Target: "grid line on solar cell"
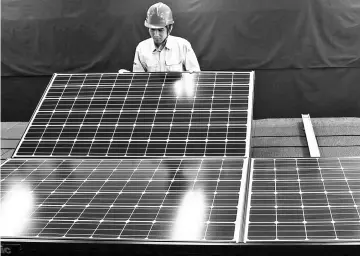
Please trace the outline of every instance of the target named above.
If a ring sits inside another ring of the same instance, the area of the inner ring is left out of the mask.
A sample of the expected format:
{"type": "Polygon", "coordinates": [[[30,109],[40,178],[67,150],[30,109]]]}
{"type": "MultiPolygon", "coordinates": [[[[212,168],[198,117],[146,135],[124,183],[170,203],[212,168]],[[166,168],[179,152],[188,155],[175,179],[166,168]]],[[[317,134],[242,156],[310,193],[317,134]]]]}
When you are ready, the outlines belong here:
{"type": "Polygon", "coordinates": [[[172,157],[232,156],[247,157],[249,149],[247,129],[249,129],[248,114],[252,107],[249,100],[252,96],[250,73],[205,73],[193,74],[194,77],[186,78],[187,74],[158,73],[118,75],[111,74],[91,75],[57,75],[49,86],[28,128],[15,153],[15,157],[136,157],[172,157]],[[196,84],[190,93],[184,91],[189,79],[196,84]],[[175,93],[177,86],[181,89],[182,96],[175,93]]]}
{"type": "MultiPolygon", "coordinates": [[[[338,160],[342,171],[342,173],[346,182],[346,184],[348,188],[349,192],[352,192],[352,190],[349,184],[348,180],[344,171],[344,166],[343,168],[342,164],[340,160],[338,160]]],[[[357,204],[357,203],[354,198],[353,193],[350,193],[352,201],[355,207],[357,204]]],[[[356,207],[356,209],[359,219],[360,221],[360,212],[359,207],[356,207]]],[[[359,176],[359,180],[360,181],[360,178],[359,176]]],[[[359,181],[359,184],[360,184],[360,182],[359,181]]]]}
{"type": "MultiPolygon", "coordinates": [[[[300,199],[302,203],[303,201],[301,187],[299,171],[297,164],[296,162],[296,170],[297,178],[299,189],[300,199]]],[[[305,240],[308,240],[307,233],[306,224],[305,226],[306,221],[305,212],[303,207],[301,207],[302,209],[302,215],[304,227],[305,233],[305,240]]]]}
{"type": "MultiPolygon", "coordinates": [[[[154,218],[154,221],[152,221],[151,227],[150,227],[148,232],[145,238],[146,239],[148,239],[152,229],[153,229],[154,225],[155,224],[160,212],[162,207],[163,207],[166,196],[169,192],[171,186],[174,181],[173,179],[172,179],[170,184],[167,189],[164,197],[163,198],[159,208],[156,212],[156,214],[154,218]]],[[[174,176],[176,176],[179,170],[179,168],[176,168],[176,170],[174,176]]]]}
{"type": "MultiPolygon", "coordinates": [[[[90,238],[92,238],[94,234],[97,230],[100,225],[101,222],[103,222],[103,220],[102,218],[99,222],[99,224],[95,229],[91,235],[90,238]]],[[[128,183],[132,176],[139,166],[138,164],[132,173],[128,181],[127,181],[128,183]]],[[[109,208],[104,215],[104,217],[105,219],[107,215],[110,210],[110,208],[109,208]]],[[[121,191],[120,191],[116,198],[114,200],[112,204],[113,205],[114,203],[118,198],[121,191]]],[[[96,197],[94,196],[90,201],[88,205],[90,205],[94,199],[96,197]]],[[[105,181],[104,183],[97,192],[100,191],[105,184],[105,181]]],[[[114,169],[110,175],[111,176],[114,172],[117,169],[114,169]]],[[[80,218],[82,214],[85,210],[84,208],[83,212],[80,213],[79,218],[80,218]]],[[[65,238],[68,232],[66,232],[64,236],[65,238]]],[[[68,231],[73,227],[71,226],[68,231]]],[[[123,186],[126,186],[127,182],[126,184],[123,186]]],[[[120,161],[119,165],[121,163],[120,161]]],[[[140,165],[140,162],[139,163],[140,165]]]]}
{"type": "MultiPolygon", "coordinates": [[[[157,116],[157,113],[159,112],[155,111],[154,117],[153,117],[150,130],[149,136],[147,138],[147,142],[144,155],[147,155],[149,146],[151,139],[151,134],[153,133],[153,129],[155,125],[155,121],[157,116]]],[[[157,102],[156,109],[159,109],[160,99],[161,101],[161,95],[163,94],[163,90],[165,85],[165,80],[167,79],[164,79],[164,83],[162,83],[161,89],[160,96],[157,102]]]]}
{"type": "MultiPolygon", "coordinates": [[[[49,193],[45,194],[47,195],[47,198],[45,200],[53,193],[63,184],[66,183],[66,176],[55,189],[56,190],[51,191],[49,195],[49,193]]],[[[45,230],[48,225],[53,219],[52,217],[48,222],[39,232],[36,236],[38,237],[42,232],[43,231],[45,230]]],[[[55,213],[54,218],[58,214],[61,209],[60,207],[59,210],[55,213]]],[[[74,168],[73,171],[68,174],[68,175],[72,175],[70,174],[75,171],[78,166],[74,168]]],[[[71,198],[74,193],[72,193],[68,200],[64,203],[66,204],[67,201],[71,199],[71,198]]],[[[42,204],[40,204],[38,209],[42,207],[42,204]]],[[[80,186],[87,180],[85,179],[80,186]]],[[[35,210],[32,214],[33,214],[37,211],[35,210]]],[[[94,171],[96,168],[92,170],[94,171]]],[[[81,164],[80,162],[79,166],[81,164]]],[[[91,175],[90,173],[89,176],[91,175]]],[[[35,189],[37,188],[36,186],[35,189]]],[[[54,170],[56,170],[55,168],[54,170]]]]}
{"type": "MultiPolygon", "coordinates": [[[[35,153],[39,145],[40,141],[37,143],[35,143],[35,147],[34,151],[35,153]]],[[[66,84],[65,86],[61,93],[60,98],[61,98],[63,94],[65,89],[66,89],[66,84]]],[[[40,138],[42,138],[44,136],[45,130],[44,130],[41,135],[40,138]]],[[[53,110],[51,113],[50,120],[52,116],[53,116],[54,112],[53,110]]],[[[55,110],[56,109],[59,103],[58,101],[55,106],[55,110]]],[[[70,77],[69,78],[70,80],[70,77]]]]}
{"type": "MultiPolygon", "coordinates": [[[[324,193],[326,198],[326,201],[328,205],[330,215],[331,219],[331,224],[332,224],[335,236],[336,241],[338,238],[336,229],[335,224],[334,217],[333,219],[333,214],[331,209],[330,204],[327,193],[321,169],[319,165],[318,160],[317,161],[318,167],[320,174],[321,181],[323,186],[324,193]]],[[[359,220],[360,222],[360,219],[359,220]]]]}
{"type": "MultiPolygon", "coordinates": [[[[208,138],[209,137],[210,123],[212,112],[214,101],[214,97],[212,97],[210,105],[210,112],[209,116],[207,129],[206,134],[206,138],[208,138]]],[[[204,157],[206,156],[206,149],[208,144],[208,140],[205,140],[205,144],[204,157]]],[[[214,91],[215,89],[216,83],[214,82],[212,90],[212,95],[214,95],[214,91]]],[[[215,80],[216,78],[216,73],[215,75],[215,80]]]]}
{"type": "Polygon", "coordinates": [[[125,153],[125,155],[126,157],[129,151],[129,148],[131,144],[131,141],[133,137],[135,129],[135,125],[137,122],[139,117],[140,110],[142,106],[143,101],[145,96],[146,90],[148,87],[149,80],[150,76],[148,76],[147,82],[146,82],[144,91],[140,101],[139,108],[139,109],[136,114],[135,120],[135,124],[134,123],[130,136],[129,135],[130,139],[129,137],[129,143],[127,147],[125,153]]]}
{"type": "MultiPolygon", "coordinates": [[[[102,123],[102,119],[103,119],[105,113],[105,109],[107,108],[109,100],[110,100],[109,96],[106,101],[104,109],[101,115],[99,123],[102,123]]],[[[92,148],[94,141],[93,139],[92,142],[90,146],[88,153],[87,151],[87,156],[89,156],[90,152],[91,147],[92,148]]],[[[99,130],[100,126],[97,126],[95,133],[95,138],[99,130]]],[[[111,87],[110,96],[112,92],[114,87],[114,83],[113,86],[111,87]]],[[[69,155],[71,155],[71,154],[73,147],[72,145],[72,147],[69,155]]],[[[95,92],[94,95],[96,94],[95,92]]],[[[77,135],[76,138],[78,135],[77,133],[77,135]]]]}
{"type": "Polygon", "coordinates": [[[360,240],[360,158],[353,158],[324,158],[302,159],[253,159],[251,168],[250,189],[246,227],[246,241],[315,241],[360,240]]]}
{"type": "MultiPolygon", "coordinates": [[[[209,217],[207,218],[205,231],[204,233],[204,237],[201,239],[205,240],[206,239],[206,235],[207,233],[210,221],[210,217],[212,213],[214,205],[214,201],[215,197],[214,195],[212,202],[211,203],[209,217]]],[[[217,191],[217,189],[220,178],[222,170],[222,163],[219,171],[219,174],[217,179],[215,191],[217,191]]]]}
{"type": "MultiPolygon", "coordinates": [[[[114,141],[115,132],[115,128],[113,132],[112,131],[112,135],[110,141],[110,142],[114,141]]],[[[128,89],[126,92],[125,99],[127,98],[130,88],[129,86],[128,89]]],[[[120,114],[117,118],[116,125],[118,124],[120,119],[120,114]]],[[[109,154],[110,147],[108,147],[106,154],[106,155],[110,155],[109,154]]],[[[125,101],[122,103],[121,110],[122,111],[124,107],[125,101]]],[[[104,127],[103,123],[102,126],[104,127]]],[[[114,84],[115,86],[115,83],[114,84]]]]}
{"type": "Polygon", "coordinates": [[[213,241],[233,241],[236,223],[236,216],[242,177],[243,160],[226,158],[212,159],[207,158],[195,159],[143,159],[139,160],[121,159],[117,160],[113,159],[11,159],[2,164],[1,181],[1,202],[11,199],[13,194],[20,193],[31,207],[30,213],[26,218],[29,226],[25,225],[21,237],[89,238],[110,239],[156,239],[175,240],[192,239],[191,235],[184,238],[182,228],[192,229],[199,228],[196,240],[213,241]],[[200,212],[202,217],[196,217],[200,212]]]}
{"type": "MultiPolygon", "coordinates": [[[[64,130],[65,126],[65,123],[67,123],[69,116],[71,112],[69,112],[66,116],[65,122],[62,125],[62,126],[61,130],[59,134],[62,134],[64,130]]],[[[57,139],[53,148],[50,154],[50,156],[52,156],[56,147],[57,147],[59,140],[57,139]]],[[[70,110],[73,109],[75,102],[76,101],[72,101],[68,102],[71,104],[70,110]]],[[[73,148],[73,144],[71,147],[70,145],[70,152],[71,152],[73,148]]],[[[96,92],[96,88],[92,97],[92,100],[96,92]]],[[[79,95],[79,91],[75,97],[75,100],[79,95]]],[[[41,141],[42,137],[43,139],[44,134],[40,137],[40,141],[41,141]]],[[[83,84],[86,79],[86,75],[83,82],[83,84]]],[[[36,150],[37,152],[37,147],[34,151],[35,154],[36,150]]],[[[66,89],[67,85],[65,85],[65,89],[64,90],[66,89]]],[[[57,107],[58,105],[58,103],[61,101],[57,102],[57,107]]],[[[40,143],[36,146],[38,147],[40,143]]],[[[86,113],[88,110],[87,108],[86,113]]],[[[56,106],[55,109],[57,108],[56,106]]],[[[33,157],[34,155],[33,153],[33,157]]],[[[45,130],[44,131],[45,133],[45,130]]]]}
{"type": "MultiPolygon", "coordinates": [[[[128,219],[127,219],[125,224],[118,237],[120,240],[123,231],[125,230],[126,226],[130,221],[130,220],[132,217],[142,198],[144,194],[145,193],[141,193],[141,194],[134,208],[130,214],[128,219]]],[[[159,161],[159,164],[152,175],[149,181],[149,183],[147,183],[144,192],[145,192],[154,176],[156,171],[158,170],[160,163],[159,161]]],[[[148,239],[149,233],[150,235],[151,229],[153,227],[150,227],[148,234],[145,239],[148,239]]],[[[156,220],[156,215],[155,218],[156,220]]],[[[164,198],[165,200],[165,197],[164,198]]]]}

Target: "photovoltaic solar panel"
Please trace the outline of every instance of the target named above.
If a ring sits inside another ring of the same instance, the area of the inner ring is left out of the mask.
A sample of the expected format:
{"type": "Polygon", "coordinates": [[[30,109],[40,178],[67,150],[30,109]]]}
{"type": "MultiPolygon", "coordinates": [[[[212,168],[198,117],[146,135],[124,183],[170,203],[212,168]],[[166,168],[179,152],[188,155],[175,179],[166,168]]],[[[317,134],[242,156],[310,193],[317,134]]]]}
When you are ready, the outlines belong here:
{"type": "Polygon", "coordinates": [[[360,157],[352,158],[316,158],[278,159],[252,159],[250,185],[245,240],[247,242],[280,241],[360,241],[360,157]]]}
{"type": "Polygon", "coordinates": [[[232,157],[248,157],[252,108],[253,80],[253,72],[202,72],[198,73],[153,73],[99,74],[55,74],[46,91],[13,157],[114,157],[135,158],[154,157],[205,157],[209,156],[232,157]]]}
{"type": "Polygon", "coordinates": [[[239,233],[239,221],[238,216],[239,194],[242,184],[242,174],[248,163],[242,159],[221,158],[217,159],[202,158],[196,159],[72,159],[33,159],[10,159],[1,166],[1,188],[2,220],[1,235],[3,239],[12,237],[25,238],[71,239],[75,238],[86,239],[174,240],[217,241],[235,241],[239,233]]]}

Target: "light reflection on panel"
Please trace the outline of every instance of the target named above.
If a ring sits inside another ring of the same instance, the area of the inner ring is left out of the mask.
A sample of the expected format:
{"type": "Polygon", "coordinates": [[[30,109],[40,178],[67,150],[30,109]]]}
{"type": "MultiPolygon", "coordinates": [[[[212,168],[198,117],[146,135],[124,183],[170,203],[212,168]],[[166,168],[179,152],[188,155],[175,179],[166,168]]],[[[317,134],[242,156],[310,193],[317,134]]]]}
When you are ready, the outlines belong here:
{"type": "MultiPolygon", "coordinates": [[[[12,159],[3,164],[1,175],[1,204],[7,206],[2,208],[2,216],[8,216],[11,209],[23,209],[24,216],[15,217],[19,219],[28,219],[27,223],[16,229],[16,233],[3,232],[2,236],[74,238],[95,238],[128,239],[214,241],[218,240],[233,241],[242,173],[243,159],[211,159],[203,158],[196,160],[187,159],[143,160],[60,160],[12,159]],[[16,196],[11,196],[12,189],[23,185],[27,186],[25,191],[20,189],[16,196]],[[25,200],[28,204],[20,204],[19,196],[25,200]]],[[[4,222],[10,219],[5,217],[4,222]]]]}
{"type": "Polygon", "coordinates": [[[25,184],[16,184],[9,189],[4,197],[2,197],[0,211],[0,236],[17,236],[24,232],[25,229],[30,228],[30,220],[27,218],[31,213],[34,209],[34,204],[33,195],[30,191],[29,187],[25,184]]]}

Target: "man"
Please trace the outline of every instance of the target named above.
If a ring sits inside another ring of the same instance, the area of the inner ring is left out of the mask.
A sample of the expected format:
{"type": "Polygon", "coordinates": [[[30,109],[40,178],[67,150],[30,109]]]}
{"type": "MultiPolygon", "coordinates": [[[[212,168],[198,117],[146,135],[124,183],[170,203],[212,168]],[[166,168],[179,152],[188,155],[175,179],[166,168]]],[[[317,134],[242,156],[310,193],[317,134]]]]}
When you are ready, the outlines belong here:
{"type": "MultiPolygon", "coordinates": [[[[179,37],[171,36],[170,34],[173,28],[174,22],[171,9],[165,4],[160,2],[151,6],[148,10],[146,19],[144,24],[149,30],[150,38],[139,43],[136,49],[133,66],[133,72],[165,72],[200,71],[199,63],[193,50],[190,43],[185,39],[179,37]]],[[[125,72],[127,71],[122,69],[118,72],[125,72]]]]}

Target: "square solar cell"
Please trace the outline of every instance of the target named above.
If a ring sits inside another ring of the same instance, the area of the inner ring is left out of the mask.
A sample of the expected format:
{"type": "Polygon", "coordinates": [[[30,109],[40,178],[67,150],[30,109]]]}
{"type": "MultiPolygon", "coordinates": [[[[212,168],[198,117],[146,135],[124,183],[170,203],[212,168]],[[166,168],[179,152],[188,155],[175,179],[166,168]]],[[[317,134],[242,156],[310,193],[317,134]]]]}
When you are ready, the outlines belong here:
{"type": "Polygon", "coordinates": [[[322,158],[280,159],[252,159],[247,218],[245,234],[245,241],[249,242],[266,241],[310,241],[314,242],[327,241],[360,241],[360,205],[358,185],[360,180],[360,157],[352,158],[322,158]]]}
{"type": "Polygon", "coordinates": [[[67,238],[96,239],[164,240],[175,241],[180,240],[205,241],[235,241],[239,237],[240,225],[238,209],[241,202],[242,174],[246,169],[246,160],[225,158],[207,158],[191,159],[187,158],[171,159],[79,159],[33,159],[10,159],[1,166],[1,214],[9,225],[1,228],[2,238],[21,238],[25,237],[58,239],[67,238]],[[17,224],[17,229],[10,228],[17,224]]]}
{"type": "Polygon", "coordinates": [[[137,73],[115,74],[106,73],[100,74],[55,74],[43,96],[13,157],[111,157],[115,158],[174,157],[204,157],[208,156],[229,157],[248,157],[251,125],[254,72],[201,72],[197,73],[137,73]]]}

